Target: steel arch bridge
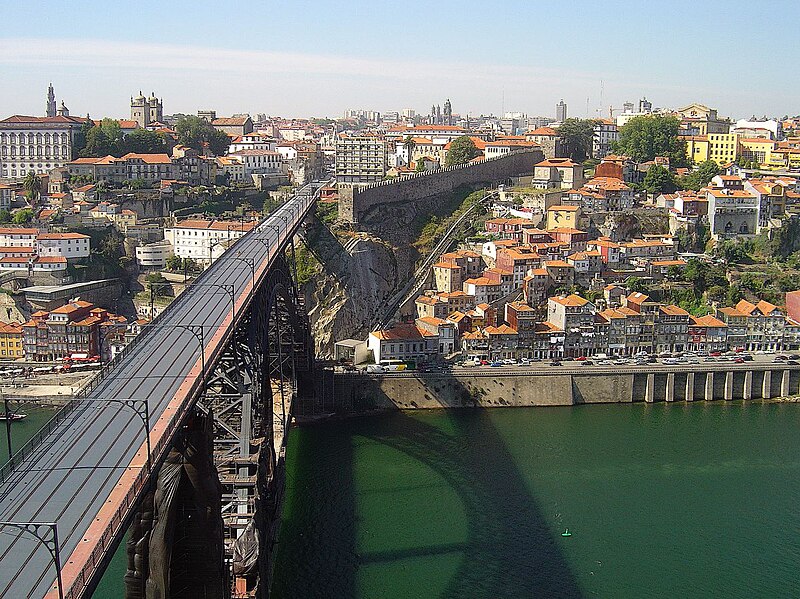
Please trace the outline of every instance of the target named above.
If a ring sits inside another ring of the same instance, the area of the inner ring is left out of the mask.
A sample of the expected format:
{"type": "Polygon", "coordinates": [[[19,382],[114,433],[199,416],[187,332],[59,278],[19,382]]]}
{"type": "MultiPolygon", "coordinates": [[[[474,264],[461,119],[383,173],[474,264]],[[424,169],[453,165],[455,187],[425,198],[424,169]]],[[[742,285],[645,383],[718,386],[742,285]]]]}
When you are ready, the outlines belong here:
{"type": "Polygon", "coordinates": [[[0,470],[0,597],[89,597],[128,530],[125,588],[128,598],[268,596],[273,555],[283,491],[286,432],[298,399],[313,403],[313,347],[307,315],[292,274],[293,239],[315,202],[319,185],[307,186],[239,240],[84,389],[0,470]]]}

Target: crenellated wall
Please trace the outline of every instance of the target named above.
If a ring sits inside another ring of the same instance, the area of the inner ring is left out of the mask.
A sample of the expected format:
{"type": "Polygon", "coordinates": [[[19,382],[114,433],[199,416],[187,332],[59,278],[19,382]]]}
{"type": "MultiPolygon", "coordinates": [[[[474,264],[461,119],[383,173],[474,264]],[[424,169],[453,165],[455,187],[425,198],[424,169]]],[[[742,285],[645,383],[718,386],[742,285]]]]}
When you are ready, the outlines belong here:
{"type": "Polygon", "coordinates": [[[414,202],[425,198],[449,193],[461,186],[484,182],[491,183],[500,183],[511,177],[533,172],[533,165],[544,159],[541,149],[528,149],[470,164],[446,167],[432,171],[417,173],[365,186],[346,184],[338,184],[339,202],[339,218],[349,222],[359,222],[362,216],[374,206],[387,203],[414,202]]]}

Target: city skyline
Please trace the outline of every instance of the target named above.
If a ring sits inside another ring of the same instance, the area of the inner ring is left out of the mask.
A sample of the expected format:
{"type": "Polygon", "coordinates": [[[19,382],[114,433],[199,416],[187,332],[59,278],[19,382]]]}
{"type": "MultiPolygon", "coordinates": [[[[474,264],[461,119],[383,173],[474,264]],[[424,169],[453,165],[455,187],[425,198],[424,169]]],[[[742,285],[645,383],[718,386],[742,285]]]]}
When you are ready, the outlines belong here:
{"type": "MultiPolygon", "coordinates": [[[[38,2],[6,7],[10,21],[36,18],[36,35],[0,38],[0,78],[15,82],[14,92],[0,99],[0,114],[43,113],[43,98],[50,81],[73,114],[125,118],[130,94],[154,92],[165,100],[165,113],[194,113],[199,109],[214,109],[219,114],[246,112],[285,116],[340,116],[345,109],[400,110],[407,107],[426,114],[432,103],[452,99],[454,113],[475,115],[515,111],[552,117],[558,99],[565,98],[571,117],[608,117],[608,108],[646,96],[655,106],[676,108],[698,100],[732,117],[793,115],[798,84],[780,75],[796,50],[790,46],[780,64],[740,52],[742,27],[771,27],[773,18],[800,16],[798,7],[782,2],[769,14],[742,16],[742,2],[714,2],[698,6],[679,1],[656,19],[647,8],[607,2],[600,8],[581,2],[580,21],[551,7],[533,7],[521,2],[500,3],[497,13],[508,15],[517,26],[508,30],[481,27],[484,8],[471,2],[457,10],[411,2],[404,5],[416,18],[400,18],[383,10],[365,10],[366,3],[354,2],[350,13],[328,3],[304,2],[306,20],[298,20],[296,7],[269,6],[260,28],[258,17],[237,28],[221,27],[219,19],[209,18],[211,3],[176,3],[173,14],[181,16],[178,26],[171,20],[155,18],[155,2],[145,2],[135,15],[118,6],[92,7],[93,30],[80,30],[85,2],[69,8],[38,2]],[[781,77],[782,85],[766,97],[756,96],[743,73],[758,73],[759,80],[781,77]],[[689,15],[694,23],[708,22],[701,48],[684,23],[689,15]],[[584,43],[564,44],[565,32],[584,43]]],[[[265,7],[245,2],[236,5],[242,16],[256,14],[265,7]]]]}

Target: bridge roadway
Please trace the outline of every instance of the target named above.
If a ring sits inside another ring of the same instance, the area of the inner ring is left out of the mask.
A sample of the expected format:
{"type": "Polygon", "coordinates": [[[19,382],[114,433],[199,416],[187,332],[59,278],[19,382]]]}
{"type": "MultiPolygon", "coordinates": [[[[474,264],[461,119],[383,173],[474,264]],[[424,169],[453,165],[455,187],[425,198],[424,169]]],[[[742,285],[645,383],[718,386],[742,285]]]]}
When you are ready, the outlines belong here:
{"type": "MultiPolygon", "coordinates": [[[[235,285],[235,319],[244,315],[251,300],[253,271],[246,259],[256,260],[256,288],[314,203],[318,185],[309,185],[271,214],[251,232],[241,238],[187,289],[128,350],[122,360],[111,368],[83,400],[76,401],[65,417],[10,469],[7,465],[0,474],[0,521],[57,522],[62,566],[63,585],[66,597],[82,597],[91,578],[95,583],[101,567],[124,533],[123,524],[147,477],[147,453],[142,419],[130,407],[102,401],[111,398],[147,400],[149,407],[154,465],[166,454],[174,431],[189,410],[201,387],[200,342],[192,333],[175,325],[202,325],[207,372],[231,333],[232,305],[230,295],[214,285],[235,285]]],[[[23,598],[58,597],[55,571],[49,551],[28,533],[3,525],[0,529],[0,597],[23,598]]]]}

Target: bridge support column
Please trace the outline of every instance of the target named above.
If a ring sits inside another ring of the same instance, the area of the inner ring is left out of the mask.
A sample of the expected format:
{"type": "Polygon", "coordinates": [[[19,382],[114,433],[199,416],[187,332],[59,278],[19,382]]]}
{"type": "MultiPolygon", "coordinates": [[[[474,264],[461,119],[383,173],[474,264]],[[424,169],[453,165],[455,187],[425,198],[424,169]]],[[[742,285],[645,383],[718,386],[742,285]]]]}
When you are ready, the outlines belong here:
{"type": "Polygon", "coordinates": [[[790,395],[790,371],[787,369],[782,371],[781,386],[781,396],[786,397],[790,395]]]}
{"type": "Polygon", "coordinates": [[[752,386],[753,372],[749,370],[745,372],[743,387],[743,400],[752,400],[752,386]]]}
{"type": "Polygon", "coordinates": [[[724,394],[724,400],[729,401],[733,399],[733,384],[734,374],[731,370],[725,373],[724,394]]]}
{"type": "Polygon", "coordinates": [[[653,403],[654,401],[655,374],[648,372],[646,381],[645,402],[653,403]]]}
{"type": "Polygon", "coordinates": [[[772,397],[771,390],[771,386],[772,370],[765,370],[763,373],[762,387],[761,394],[762,399],[769,399],[772,397]]]}
{"type": "Polygon", "coordinates": [[[710,371],[706,373],[704,396],[706,401],[714,401],[714,371],[710,371]]]}
{"type": "Polygon", "coordinates": [[[671,372],[667,374],[666,382],[665,397],[666,402],[674,402],[674,395],[675,373],[671,372]]]}
{"type": "Polygon", "coordinates": [[[685,399],[687,401],[694,401],[694,386],[695,372],[688,372],[686,376],[685,399]]]}

